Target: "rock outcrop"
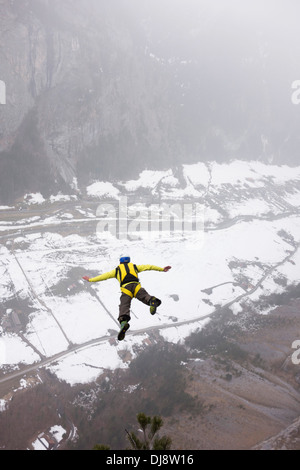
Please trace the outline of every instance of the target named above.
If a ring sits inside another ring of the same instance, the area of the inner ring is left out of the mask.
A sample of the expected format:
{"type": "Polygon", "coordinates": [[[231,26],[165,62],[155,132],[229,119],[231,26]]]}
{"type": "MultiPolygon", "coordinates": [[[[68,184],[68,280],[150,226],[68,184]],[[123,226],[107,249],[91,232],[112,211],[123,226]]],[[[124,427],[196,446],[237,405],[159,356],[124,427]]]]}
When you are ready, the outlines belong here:
{"type": "Polygon", "coordinates": [[[47,191],[56,186],[69,186],[75,177],[85,181],[126,177],[147,167],[162,168],[186,162],[243,158],[260,159],[266,162],[296,164],[299,141],[298,123],[300,116],[300,108],[292,103],[292,82],[297,79],[298,31],[295,12],[289,11],[281,15],[280,1],[268,9],[259,9],[259,1],[251,14],[246,12],[235,1],[225,13],[220,6],[210,11],[207,2],[189,2],[189,8],[182,8],[183,2],[168,0],[159,6],[145,1],[103,0],[0,0],[0,79],[6,86],[6,104],[0,104],[0,200],[5,201],[20,196],[26,191],[47,191]]]}

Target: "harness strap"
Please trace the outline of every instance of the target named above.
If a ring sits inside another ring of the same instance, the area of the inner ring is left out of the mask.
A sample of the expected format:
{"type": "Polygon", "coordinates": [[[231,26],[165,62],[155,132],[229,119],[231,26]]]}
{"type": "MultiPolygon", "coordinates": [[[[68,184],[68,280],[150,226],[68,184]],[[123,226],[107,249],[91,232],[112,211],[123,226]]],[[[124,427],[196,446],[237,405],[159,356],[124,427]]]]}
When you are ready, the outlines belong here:
{"type": "Polygon", "coordinates": [[[121,287],[121,291],[125,294],[129,295],[131,298],[136,297],[136,296],[139,291],[141,287],[141,285],[142,284],[138,283],[134,291],[134,293],[133,293],[129,290],[124,287],[121,287]]]}
{"type": "Polygon", "coordinates": [[[121,263],[116,269],[116,277],[120,283],[121,286],[124,285],[128,284],[132,282],[139,282],[138,275],[138,271],[136,266],[131,263],[121,263]]]}

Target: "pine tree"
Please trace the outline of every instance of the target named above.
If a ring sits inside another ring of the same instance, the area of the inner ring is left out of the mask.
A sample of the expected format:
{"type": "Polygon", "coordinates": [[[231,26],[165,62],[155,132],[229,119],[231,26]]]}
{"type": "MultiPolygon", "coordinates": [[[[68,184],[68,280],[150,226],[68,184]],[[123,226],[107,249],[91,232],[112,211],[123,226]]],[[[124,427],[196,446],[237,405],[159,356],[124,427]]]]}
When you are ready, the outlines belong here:
{"type": "Polygon", "coordinates": [[[159,437],[158,433],[163,425],[163,421],[161,417],[157,416],[152,417],[147,416],[143,413],[139,413],[137,416],[137,420],[140,426],[143,433],[143,440],[140,440],[134,432],[129,433],[126,429],[128,439],[130,443],[132,449],[139,450],[170,450],[172,442],[170,437],[166,436],[159,437]]]}
{"type": "Polygon", "coordinates": [[[94,450],[110,450],[110,446],[103,444],[96,444],[93,449],[94,450]]]}

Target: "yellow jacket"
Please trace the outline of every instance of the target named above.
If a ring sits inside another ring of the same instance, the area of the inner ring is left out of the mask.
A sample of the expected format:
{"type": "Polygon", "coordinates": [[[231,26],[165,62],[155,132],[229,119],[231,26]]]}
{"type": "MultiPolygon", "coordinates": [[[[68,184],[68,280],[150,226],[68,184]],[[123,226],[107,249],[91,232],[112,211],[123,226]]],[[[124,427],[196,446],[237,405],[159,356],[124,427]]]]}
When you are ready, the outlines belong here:
{"type": "MultiPolygon", "coordinates": [[[[89,279],[89,282],[97,282],[102,281],[113,278],[117,278],[117,272],[118,268],[116,268],[111,271],[107,272],[96,277],[92,278],[89,279]]],[[[164,268],[152,265],[135,265],[136,269],[137,267],[137,272],[141,272],[151,270],[160,271],[164,271],[164,268]]],[[[136,282],[140,282],[138,280],[138,278],[136,282]]],[[[125,283],[124,286],[126,285],[125,283]]]]}

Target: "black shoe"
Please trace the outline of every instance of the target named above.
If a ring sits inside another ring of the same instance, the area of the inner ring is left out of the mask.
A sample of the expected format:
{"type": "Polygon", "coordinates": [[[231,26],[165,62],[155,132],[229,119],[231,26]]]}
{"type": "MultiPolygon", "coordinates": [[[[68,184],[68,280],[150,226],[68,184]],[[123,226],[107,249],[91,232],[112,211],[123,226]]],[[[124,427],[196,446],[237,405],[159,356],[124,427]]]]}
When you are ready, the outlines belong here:
{"type": "Polygon", "coordinates": [[[125,334],[128,329],[130,328],[130,324],[126,321],[122,321],[121,324],[121,328],[118,335],[118,340],[121,341],[125,338],[125,334]]]}
{"type": "Polygon", "coordinates": [[[153,316],[155,314],[157,309],[161,303],[161,300],[158,299],[154,297],[152,297],[152,299],[150,301],[150,312],[153,316]]]}

